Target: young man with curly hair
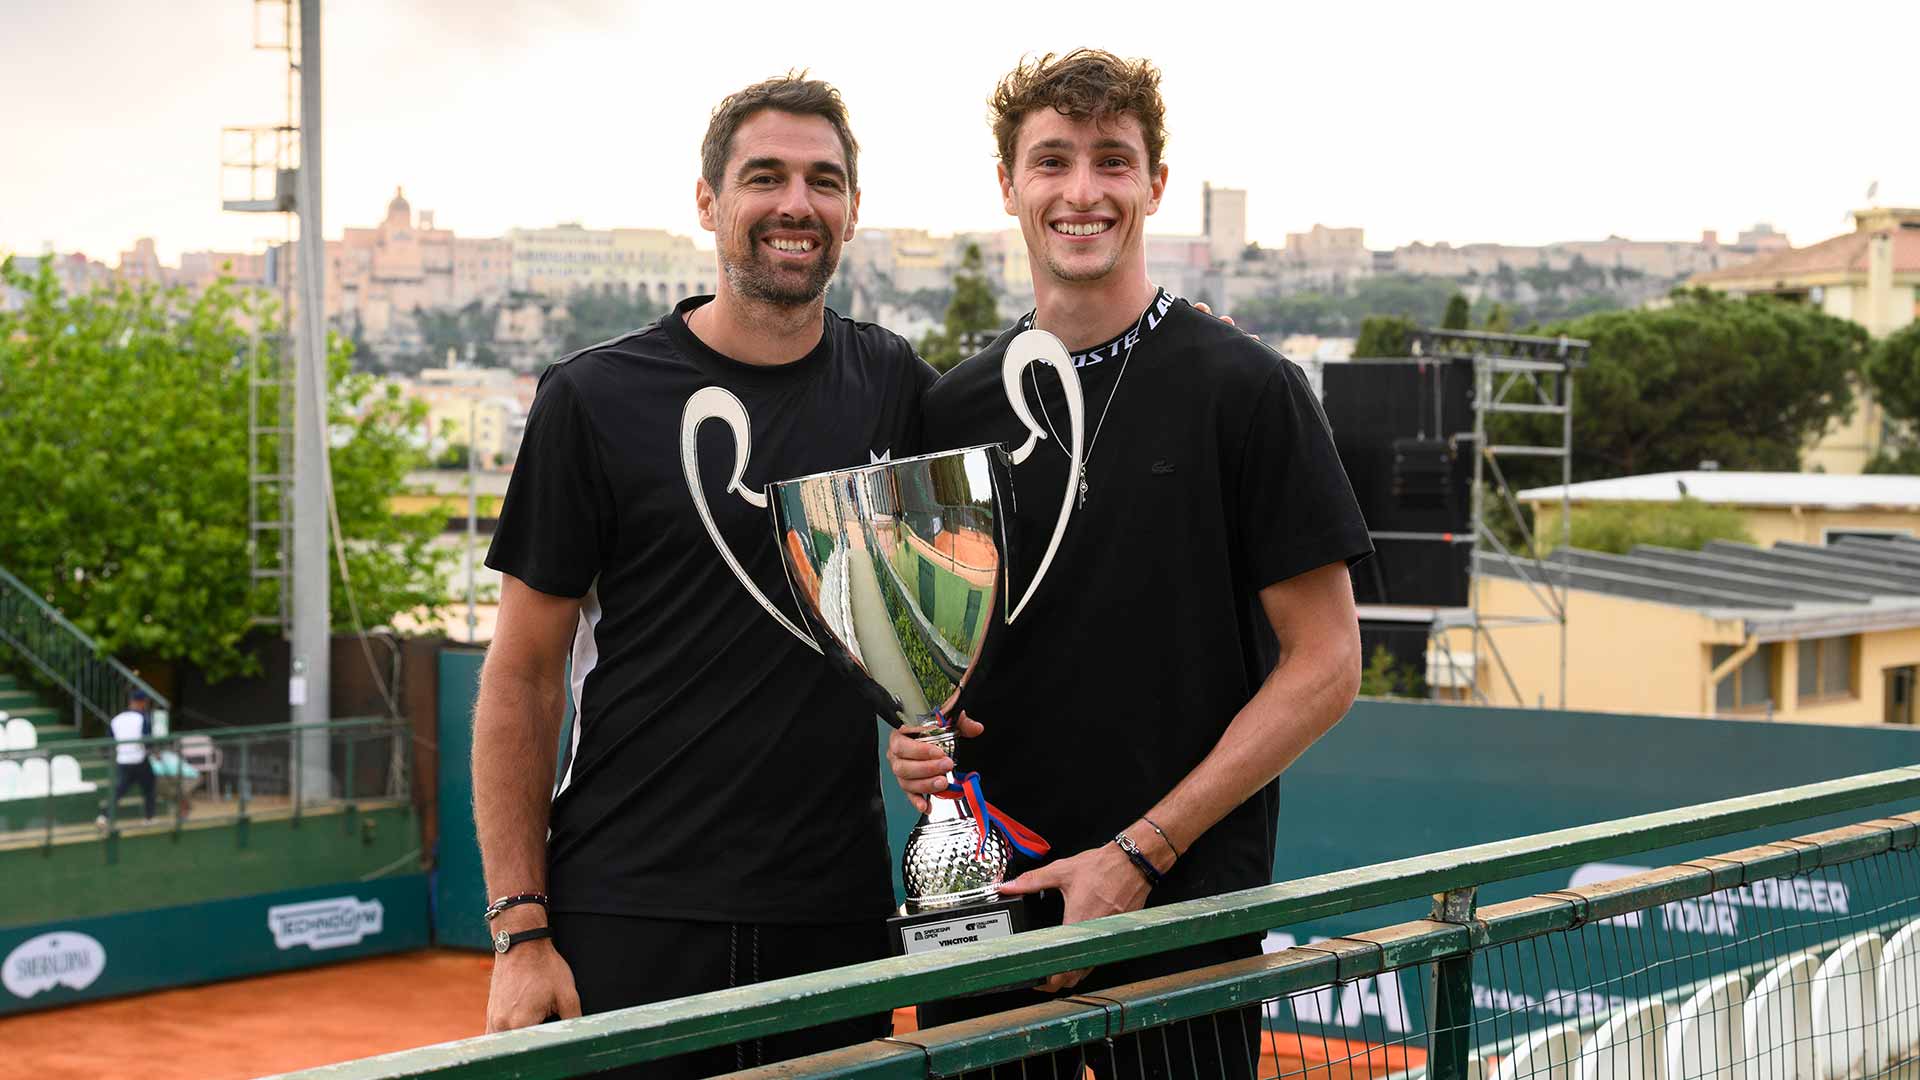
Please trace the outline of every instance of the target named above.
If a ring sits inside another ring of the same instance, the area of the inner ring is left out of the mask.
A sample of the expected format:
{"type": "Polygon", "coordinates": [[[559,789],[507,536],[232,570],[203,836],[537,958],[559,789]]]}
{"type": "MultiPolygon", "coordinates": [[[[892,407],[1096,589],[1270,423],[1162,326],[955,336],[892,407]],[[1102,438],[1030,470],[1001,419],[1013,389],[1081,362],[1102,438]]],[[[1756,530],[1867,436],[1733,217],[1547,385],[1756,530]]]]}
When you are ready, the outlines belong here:
{"type": "MultiPolygon", "coordinates": [[[[1044,585],[1015,625],[995,625],[962,704],[986,731],[962,742],[957,757],[991,786],[991,797],[1049,840],[1058,856],[1007,881],[1002,895],[1048,894],[1053,919],[1070,922],[1267,884],[1274,856],[1279,774],[1345,713],[1359,687],[1360,645],[1348,567],[1372,548],[1318,402],[1300,369],[1263,344],[1154,285],[1147,272],[1144,231],[1166,188],[1164,108],[1154,65],[1085,49],[1023,63],[1001,81],[991,101],[1001,197],[1026,237],[1037,306],[985,350],[945,375],[926,396],[923,420],[931,449],[1019,438],[1023,432],[1001,390],[1000,358],[1017,332],[1034,326],[1059,336],[1073,356],[1085,396],[1086,452],[1073,519],[1044,585]]],[[[1258,1008],[1123,1039],[1088,1061],[1102,1075],[1250,1076],[1258,1059],[1258,1008]]],[[[1040,988],[922,1006],[923,1026],[1034,1002],[1069,988],[1088,990],[1258,954],[1257,936],[1051,977],[1040,988]]],[[[1014,525],[1045,535],[1067,477],[1062,427],[1015,472],[1014,525]]],[[[888,753],[898,781],[918,801],[940,788],[952,762],[928,744],[895,734],[888,753]]],[[[1032,410],[1051,426],[1066,423],[1059,383],[1030,371],[1023,384],[1032,410]]],[[[1014,577],[1030,579],[1039,551],[1015,551],[1014,577]]],[[[1061,1076],[1078,1076],[1078,1058],[1053,1063],[1061,1076]]]]}

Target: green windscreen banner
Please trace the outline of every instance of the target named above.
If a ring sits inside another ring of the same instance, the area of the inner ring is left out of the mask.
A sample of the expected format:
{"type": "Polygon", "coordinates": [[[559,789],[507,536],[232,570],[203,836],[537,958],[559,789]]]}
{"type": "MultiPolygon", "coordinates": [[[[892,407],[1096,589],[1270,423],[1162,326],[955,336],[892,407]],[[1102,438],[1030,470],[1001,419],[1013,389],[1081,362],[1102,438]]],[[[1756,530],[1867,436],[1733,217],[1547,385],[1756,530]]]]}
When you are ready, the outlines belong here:
{"type": "Polygon", "coordinates": [[[0,930],[0,1016],[103,998],[302,968],[338,961],[426,947],[430,941],[426,875],[408,874],[105,916],[58,921],[0,930]]]}

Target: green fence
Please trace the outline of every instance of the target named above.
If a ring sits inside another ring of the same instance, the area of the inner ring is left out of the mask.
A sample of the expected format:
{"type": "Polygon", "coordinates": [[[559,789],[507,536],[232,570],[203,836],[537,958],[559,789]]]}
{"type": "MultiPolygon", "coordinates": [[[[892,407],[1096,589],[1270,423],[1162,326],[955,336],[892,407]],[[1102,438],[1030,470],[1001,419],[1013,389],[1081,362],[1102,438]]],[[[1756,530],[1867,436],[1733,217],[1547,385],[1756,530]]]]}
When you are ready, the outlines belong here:
{"type": "MultiPolygon", "coordinates": [[[[1694,949],[1638,957],[1631,971],[1585,971],[1544,999],[1518,989],[1524,979],[1502,974],[1508,948],[1531,942],[1533,966],[1581,963],[1568,936],[1637,928],[1659,928],[1671,905],[1697,899],[1739,905],[1741,897],[1799,895],[1798,880],[1830,882],[1833,867],[1853,867],[1843,889],[1862,901],[1847,912],[1817,911],[1800,922],[1766,926],[1742,942],[1750,961],[1763,967],[1853,947],[1829,980],[1864,979],[1859,939],[1913,921],[1920,814],[1910,813],[1798,838],[1780,826],[1865,807],[1920,804],[1920,767],[1901,768],[1382,863],[925,955],[898,958],[311,1070],[301,1076],[340,1078],[424,1076],[563,1077],[660,1058],[965,993],[1028,983],[1057,971],[1089,967],[1423,897],[1434,898],[1434,917],[1049,1004],[771,1067],[763,1076],[929,1077],[980,1071],[1027,1076],[1037,1054],[1102,1054],[1141,1033],[1163,1033],[1158,1053],[1173,1056],[1163,1035],[1175,1023],[1205,1022],[1223,1048],[1250,1022],[1275,1051],[1250,1057],[1247,1066],[1290,1076],[1288,1062],[1310,1058],[1299,1003],[1383,973],[1404,972],[1423,986],[1421,1033],[1339,1043],[1345,1055],[1328,1077],[1428,1071],[1439,1080],[1515,1080],[1545,1070],[1557,1079],[1572,1076],[1568,1059],[1617,1020],[1626,1026],[1610,1042],[1629,1063],[1578,1074],[1587,1080],[1653,1075],[1629,1066],[1651,1043],[1649,1012],[1630,1008],[1688,991],[1676,1014],[1701,994],[1693,975],[1708,971],[1694,949]],[[1770,844],[1617,880],[1474,909],[1475,889],[1488,884],[1755,830],[1775,830],[1770,844]],[[1288,1033],[1298,1053],[1284,1058],[1278,1032],[1288,1033]],[[1636,978],[1645,994],[1618,993],[1636,978]]],[[[1805,978],[1789,979],[1791,1023],[1762,1026],[1758,1052],[1827,1061],[1856,1040],[1878,1046],[1881,1066],[1894,1055],[1879,1021],[1843,1017],[1826,1032],[1798,1028],[1800,992],[1819,972],[1805,964],[1805,978]]],[[[1764,1056],[1732,1075],[1765,1077],[1764,1056]]],[[[1325,1059],[1295,1071],[1330,1070],[1325,1059]]],[[[1883,937],[1882,952],[1902,955],[1883,937]]]]}
{"type": "Polygon", "coordinates": [[[175,829],[221,822],[245,824],[263,817],[300,817],[308,813],[381,802],[404,803],[410,799],[412,736],[404,722],[383,718],[354,718],[313,725],[278,724],[210,729],[153,736],[140,740],[154,774],[155,812],[150,821],[137,786],[113,798],[120,776],[115,753],[128,743],[110,738],[54,740],[31,748],[0,750],[0,849],[88,838],[104,833],[110,840],[125,830],[175,829]]]}

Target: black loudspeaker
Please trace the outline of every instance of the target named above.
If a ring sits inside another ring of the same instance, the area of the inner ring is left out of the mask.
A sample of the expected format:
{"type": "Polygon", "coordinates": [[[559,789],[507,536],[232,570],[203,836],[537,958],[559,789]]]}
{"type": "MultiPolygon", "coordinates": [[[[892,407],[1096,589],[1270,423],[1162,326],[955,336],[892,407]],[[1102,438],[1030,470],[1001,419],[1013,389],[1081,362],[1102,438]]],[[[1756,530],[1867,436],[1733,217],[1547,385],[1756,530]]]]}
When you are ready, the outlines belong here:
{"type": "Polygon", "coordinates": [[[1392,439],[1391,494],[1396,506],[1404,508],[1441,508],[1446,506],[1454,474],[1456,456],[1451,441],[1417,437],[1392,439]]]}

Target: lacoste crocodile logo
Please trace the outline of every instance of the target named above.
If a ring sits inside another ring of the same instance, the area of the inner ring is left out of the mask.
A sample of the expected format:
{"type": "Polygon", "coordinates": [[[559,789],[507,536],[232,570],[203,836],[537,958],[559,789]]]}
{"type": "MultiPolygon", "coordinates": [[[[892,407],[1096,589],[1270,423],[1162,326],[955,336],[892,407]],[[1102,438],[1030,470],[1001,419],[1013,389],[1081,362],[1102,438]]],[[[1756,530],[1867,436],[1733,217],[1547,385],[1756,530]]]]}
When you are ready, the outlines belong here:
{"type": "Polygon", "coordinates": [[[1175,473],[1175,467],[1173,463],[1165,460],[1156,460],[1151,467],[1151,472],[1156,475],[1169,475],[1175,473]]]}

